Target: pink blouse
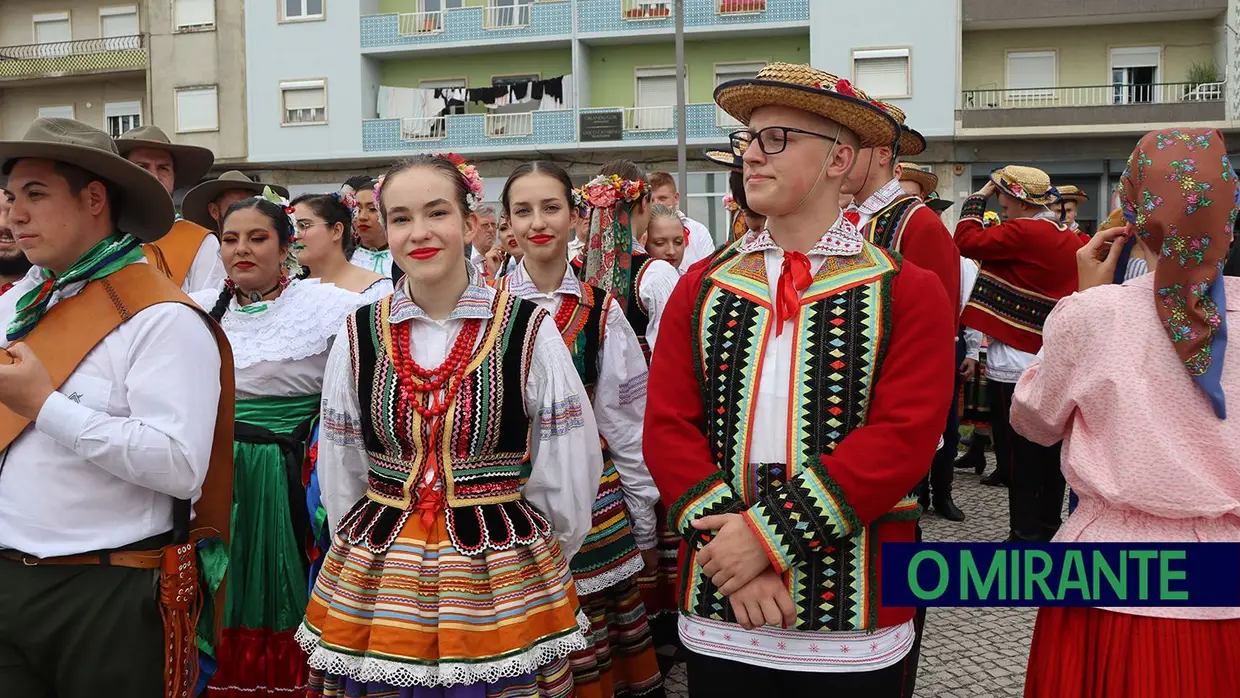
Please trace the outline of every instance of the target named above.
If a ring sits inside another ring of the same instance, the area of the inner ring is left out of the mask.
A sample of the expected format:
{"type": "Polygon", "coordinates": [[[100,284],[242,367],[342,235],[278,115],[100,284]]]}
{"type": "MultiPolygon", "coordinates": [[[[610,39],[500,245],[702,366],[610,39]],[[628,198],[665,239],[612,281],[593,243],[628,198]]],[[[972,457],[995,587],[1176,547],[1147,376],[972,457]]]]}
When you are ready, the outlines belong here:
{"type": "MultiPolygon", "coordinates": [[[[1220,421],[1181,363],[1156,314],[1152,273],[1121,284],[1099,287],[1061,299],[1045,323],[1043,351],[1018,381],[1009,418],[1014,429],[1028,439],[1047,446],[1063,439],[1062,468],[1068,482],[1080,498],[1080,504],[1058,532],[1055,542],[1240,542],[1240,345],[1240,278],[1225,278],[1229,332],[1227,359],[1222,376],[1229,419],[1220,421]]],[[[1240,608],[1113,608],[1108,610],[1139,615],[1191,619],[1240,618],[1240,608]]]]}

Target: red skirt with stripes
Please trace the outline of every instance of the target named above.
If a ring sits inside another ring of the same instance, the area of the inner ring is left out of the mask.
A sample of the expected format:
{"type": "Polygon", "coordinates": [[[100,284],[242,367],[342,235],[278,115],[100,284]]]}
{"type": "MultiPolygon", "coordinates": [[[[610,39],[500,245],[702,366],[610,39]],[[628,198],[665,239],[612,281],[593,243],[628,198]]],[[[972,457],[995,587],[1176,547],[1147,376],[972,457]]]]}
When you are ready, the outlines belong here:
{"type": "Polygon", "coordinates": [[[1041,608],[1038,614],[1029,660],[1024,698],[1240,698],[1240,620],[1186,620],[1133,615],[1092,608],[1041,608]]]}

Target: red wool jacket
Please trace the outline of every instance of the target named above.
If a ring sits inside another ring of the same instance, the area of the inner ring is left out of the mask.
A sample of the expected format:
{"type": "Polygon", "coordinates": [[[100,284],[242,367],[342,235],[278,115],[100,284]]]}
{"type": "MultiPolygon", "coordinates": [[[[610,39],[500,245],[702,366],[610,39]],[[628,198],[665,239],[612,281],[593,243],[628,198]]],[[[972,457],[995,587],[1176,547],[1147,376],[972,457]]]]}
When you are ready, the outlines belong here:
{"type": "MultiPolygon", "coordinates": [[[[901,228],[896,233],[890,249],[902,255],[904,260],[934,273],[940,280],[954,309],[958,310],[960,306],[960,253],[951,233],[936,212],[923,204],[915,204],[897,225],[901,228]]],[[[908,197],[901,197],[877,213],[866,228],[867,237],[876,244],[883,244],[874,238],[874,223],[883,217],[883,213],[901,204],[908,197]]],[[[958,319],[959,312],[954,312],[958,319]]]]}
{"type": "MultiPolygon", "coordinates": [[[[910,264],[904,265],[891,286],[892,327],[865,424],[847,434],[830,455],[821,456],[827,477],[842,495],[841,510],[865,527],[872,527],[880,552],[871,558],[878,580],[882,578],[881,542],[914,542],[916,518],[875,524],[876,520],[893,509],[925,475],[946,421],[955,375],[942,368],[953,361],[954,311],[936,275],[910,264]]],[[[644,430],[644,457],[665,504],[670,508],[684,494],[718,472],[707,437],[702,391],[696,378],[692,340],[691,315],[710,262],[709,258],[693,265],[673,291],[663,314],[658,347],[652,358],[644,430]]],[[[883,606],[879,582],[877,627],[900,625],[913,617],[915,609],[883,606]]],[[[682,540],[680,555],[682,563],[687,559],[687,548],[682,540]]]]}
{"type": "Polygon", "coordinates": [[[962,217],[955,230],[955,242],[961,254],[980,263],[980,273],[974,292],[961,318],[962,323],[1021,351],[1036,354],[1042,347],[1042,326],[1047,315],[1058,300],[1076,291],[1078,286],[1076,252],[1083,246],[1080,238],[1066,227],[1046,219],[1015,219],[985,229],[978,211],[984,210],[985,202],[977,196],[965,201],[962,217]]]}

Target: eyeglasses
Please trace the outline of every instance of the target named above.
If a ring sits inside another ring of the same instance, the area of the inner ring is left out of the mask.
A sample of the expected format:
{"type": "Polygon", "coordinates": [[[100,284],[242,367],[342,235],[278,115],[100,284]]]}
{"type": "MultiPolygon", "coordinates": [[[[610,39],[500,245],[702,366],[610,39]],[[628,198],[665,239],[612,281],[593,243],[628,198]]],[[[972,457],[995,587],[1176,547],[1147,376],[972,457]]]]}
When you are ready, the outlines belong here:
{"type": "Polygon", "coordinates": [[[786,149],[788,141],[788,134],[795,133],[836,141],[837,137],[791,127],[771,126],[756,132],[749,130],[736,131],[730,134],[731,145],[734,153],[738,157],[743,156],[753,142],[757,142],[762,152],[767,155],[774,155],[782,153],[786,149]]]}

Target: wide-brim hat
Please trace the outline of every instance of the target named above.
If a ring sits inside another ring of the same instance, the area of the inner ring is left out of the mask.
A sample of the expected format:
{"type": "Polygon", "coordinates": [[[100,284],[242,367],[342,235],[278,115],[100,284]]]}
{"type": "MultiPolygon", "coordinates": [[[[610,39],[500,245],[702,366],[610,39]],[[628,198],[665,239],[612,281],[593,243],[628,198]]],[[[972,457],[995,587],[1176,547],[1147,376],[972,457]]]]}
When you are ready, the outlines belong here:
{"type": "Polygon", "coordinates": [[[0,188],[6,188],[14,161],[29,158],[42,159],[66,163],[80,168],[105,180],[115,195],[119,231],[132,235],[144,242],[152,242],[164,236],[175,222],[175,209],[169,194],[159,180],[142,168],[130,162],[120,155],[112,138],[103,131],[72,119],[58,118],[38,118],[32,124],[21,141],[0,141],[0,188]]]}
{"type": "Polygon", "coordinates": [[[1060,196],[1063,201],[1069,201],[1078,203],[1083,203],[1089,200],[1088,195],[1078,187],[1074,185],[1066,185],[1056,188],[1060,196]]]}
{"type": "Polygon", "coordinates": [[[953,206],[955,202],[941,198],[935,192],[931,192],[924,200],[925,205],[939,215],[953,206]]]}
{"type": "Polygon", "coordinates": [[[903,163],[901,167],[900,181],[908,181],[916,183],[921,189],[925,197],[931,193],[937,191],[939,180],[936,174],[930,171],[909,163],[903,163]]]}
{"type": "Polygon", "coordinates": [[[899,157],[910,157],[918,155],[926,151],[927,146],[927,142],[924,136],[915,130],[905,126],[901,126],[901,133],[896,155],[899,157]]]}
{"type": "Polygon", "coordinates": [[[863,148],[895,144],[899,131],[899,125],[892,116],[871,101],[866,94],[847,80],[806,65],[777,62],[766,65],[755,78],[727,81],[714,90],[714,98],[719,107],[741,123],[748,124],[754,110],[764,106],[784,106],[802,110],[836,122],[856,134],[863,148]]]}
{"type": "Polygon", "coordinates": [[[1003,193],[1030,204],[1046,206],[1056,203],[1060,200],[1059,193],[1051,184],[1049,176],[1042,170],[1030,166],[1011,165],[991,171],[990,179],[1003,193]]]}
{"type": "Polygon", "coordinates": [[[712,150],[707,150],[703,152],[703,156],[707,161],[730,170],[734,170],[739,171],[743,169],[743,158],[732,151],[712,150]]]}
{"type": "Polygon", "coordinates": [[[148,148],[166,151],[173,157],[175,170],[175,188],[180,189],[192,185],[202,179],[210,170],[214,163],[214,153],[206,148],[195,146],[174,144],[162,130],[156,126],[141,126],[128,131],[116,139],[117,150],[122,157],[127,157],[132,150],[139,148],[148,148]]]}
{"type": "Polygon", "coordinates": [[[217,223],[210,215],[208,205],[224,192],[238,190],[249,192],[256,196],[261,196],[265,187],[269,187],[282,197],[288,198],[288,190],[283,187],[253,180],[240,171],[233,170],[221,174],[217,179],[204,182],[196,186],[187,193],[182,203],[182,215],[185,219],[212,230],[216,229],[217,223]]]}

